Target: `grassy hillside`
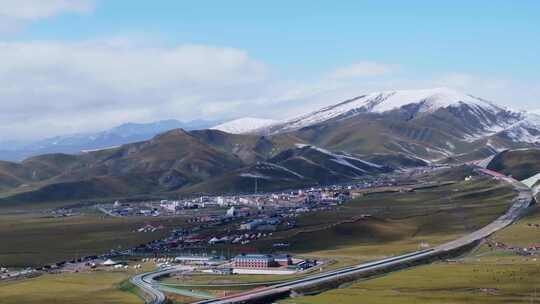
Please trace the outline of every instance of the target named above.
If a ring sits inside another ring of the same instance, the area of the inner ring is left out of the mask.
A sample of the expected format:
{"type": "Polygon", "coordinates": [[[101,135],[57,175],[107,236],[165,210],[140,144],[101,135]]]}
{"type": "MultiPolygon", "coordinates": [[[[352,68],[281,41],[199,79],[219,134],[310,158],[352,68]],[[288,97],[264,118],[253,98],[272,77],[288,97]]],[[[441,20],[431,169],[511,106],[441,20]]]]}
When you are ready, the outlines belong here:
{"type": "Polygon", "coordinates": [[[348,119],[325,122],[325,123],[308,127],[292,132],[298,138],[315,145],[335,150],[345,151],[358,154],[391,153],[401,153],[426,159],[442,159],[447,157],[451,154],[459,154],[475,150],[483,146],[483,142],[469,142],[462,139],[472,126],[463,126],[462,119],[442,109],[432,114],[415,117],[406,117],[399,113],[380,114],[362,113],[348,119]]]}
{"type": "Polygon", "coordinates": [[[138,178],[134,176],[101,176],[87,179],[46,184],[33,190],[27,191],[14,192],[6,198],[0,199],[0,203],[4,206],[13,206],[23,203],[32,203],[36,204],[67,201],[76,202],[82,200],[97,198],[121,198],[127,196],[134,196],[152,192],[157,186],[156,182],[145,177],[138,178]]]}
{"type": "MultiPolygon", "coordinates": [[[[260,161],[265,161],[303,141],[289,134],[270,137],[254,135],[237,135],[214,130],[203,130],[188,132],[177,129],[159,135],[148,141],[129,144],[117,148],[95,151],[78,155],[52,154],[33,157],[20,163],[0,162],[0,203],[27,203],[61,201],[70,201],[94,198],[110,198],[150,194],[169,193],[182,189],[192,189],[208,192],[252,191],[252,181],[235,180],[229,181],[231,173],[243,168],[248,168],[260,161]]],[[[306,183],[262,183],[261,187],[276,189],[320,182],[311,180],[306,183]]]]}
{"type": "Polygon", "coordinates": [[[489,163],[487,168],[507,175],[510,175],[519,180],[523,180],[532,176],[540,172],[540,149],[524,149],[520,150],[510,150],[504,151],[495,156],[491,162],[489,163]]]}
{"type": "Polygon", "coordinates": [[[3,187],[4,193],[0,193],[4,202],[31,202],[125,196],[175,190],[181,187],[195,184],[214,176],[220,175],[244,166],[244,162],[234,154],[225,152],[212,147],[186,132],[181,130],[174,130],[157,136],[149,141],[125,145],[119,148],[98,151],[79,155],[71,155],[57,154],[34,157],[19,164],[5,163],[0,168],[0,183],[3,187]]]}
{"type": "Polygon", "coordinates": [[[255,164],[208,180],[193,186],[181,189],[179,193],[225,193],[254,192],[256,186],[258,191],[262,192],[324,184],[331,184],[354,180],[366,175],[391,172],[391,168],[367,162],[349,155],[334,153],[314,147],[308,145],[285,150],[264,162],[259,162],[255,164]]]}
{"type": "Polygon", "coordinates": [[[462,176],[469,176],[470,172],[457,168],[458,173],[440,172],[440,176],[432,176],[429,181],[453,179],[456,183],[445,183],[439,186],[407,192],[383,193],[370,194],[347,203],[332,211],[317,212],[298,217],[295,228],[285,231],[274,233],[273,237],[242,246],[233,246],[230,250],[239,252],[256,250],[262,252],[273,251],[272,244],[279,242],[291,243],[287,251],[303,255],[321,256],[351,260],[366,260],[417,249],[420,243],[426,242],[432,245],[453,239],[464,233],[476,230],[499,216],[508,208],[508,202],[515,195],[510,187],[477,175],[472,181],[464,181],[462,176]],[[370,217],[360,218],[367,213],[370,217]]]}
{"type": "Polygon", "coordinates": [[[383,193],[369,195],[350,202],[333,212],[311,215],[299,219],[297,229],[283,234],[279,234],[275,237],[291,243],[290,250],[297,253],[331,257],[362,258],[366,259],[415,250],[422,241],[432,245],[457,238],[461,234],[473,231],[487,224],[496,218],[508,208],[508,202],[513,196],[511,188],[486,180],[482,179],[474,182],[466,182],[407,193],[383,193]],[[369,213],[370,218],[357,220],[353,217],[369,213]],[[341,225],[332,225],[343,221],[341,225]],[[326,242],[318,242],[322,238],[326,242]]]}
{"type": "Polygon", "coordinates": [[[423,160],[407,155],[403,153],[388,153],[384,154],[373,154],[361,156],[362,159],[391,168],[398,169],[396,168],[411,167],[417,167],[426,166],[427,162],[423,160]]]}
{"type": "Polygon", "coordinates": [[[30,180],[32,176],[30,170],[24,167],[23,165],[15,163],[0,161],[0,191],[11,189],[19,186],[25,183],[30,180]]]}
{"type": "Polygon", "coordinates": [[[294,144],[302,141],[289,135],[281,135],[270,137],[248,134],[231,134],[216,130],[199,130],[190,132],[190,134],[212,147],[221,151],[235,155],[247,164],[253,163],[257,161],[262,161],[272,157],[284,150],[294,147],[294,144]]]}
{"type": "MultiPolygon", "coordinates": [[[[370,280],[357,282],[346,286],[316,295],[299,297],[280,301],[284,304],[305,304],[334,303],[351,304],[360,302],[370,304],[396,303],[401,304],[424,303],[451,303],[455,304],[466,303],[534,303],[540,300],[538,289],[540,285],[540,266],[536,258],[519,256],[488,247],[484,245],[457,262],[441,262],[409,269],[370,280]]],[[[540,235],[540,230],[530,227],[529,223],[540,224],[540,210],[536,211],[516,224],[494,235],[495,240],[509,245],[526,246],[536,243],[540,235]]]]}

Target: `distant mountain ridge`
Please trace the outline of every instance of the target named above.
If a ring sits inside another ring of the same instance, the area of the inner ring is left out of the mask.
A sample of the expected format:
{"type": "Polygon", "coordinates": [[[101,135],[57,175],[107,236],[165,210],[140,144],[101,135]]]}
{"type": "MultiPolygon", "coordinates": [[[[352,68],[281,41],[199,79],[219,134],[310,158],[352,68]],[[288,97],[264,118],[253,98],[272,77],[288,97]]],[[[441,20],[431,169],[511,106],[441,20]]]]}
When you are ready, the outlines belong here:
{"type": "MultiPolygon", "coordinates": [[[[223,124],[235,128],[227,129],[235,134],[213,129],[188,130],[175,129],[158,134],[147,140],[140,140],[119,146],[105,145],[102,139],[99,149],[75,155],[51,154],[32,157],[20,163],[0,162],[0,197],[5,201],[67,200],[152,194],[173,195],[199,193],[248,192],[253,190],[255,179],[262,190],[273,190],[346,181],[409,167],[424,166],[429,163],[460,163],[482,159],[508,149],[540,148],[540,116],[531,113],[515,111],[479,98],[442,88],[426,90],[381,92],[363,95],[283,122],[268,121],[263,123],[258,119],[239,120],[223,124]]],[[[136,125],[124,125],[120,133],[129,135],[140,132],[136,125]]],[[[168,123],[158,126],[144,127],[145,134],[174,126],[168,123]]],[[[107,138],[115,132],[105,132],[90,139],[107,138]]],[[[60,138],[53,141],[57,146],[65,140],[60,138]]]]}
{"type": "MultiPolygon", "coordinates": [[[[0,191],[8,191],[8,195],[0,200],[4,202],[29,202],[74,200],[109,197],[159,194],[171,196],[196,192],[213,193],[236,191],[249,193],[253,188],[253,176],[260,176],[271,183],[261,182],[261,188],[266,190],[342,182],[368,175],[393,171],[392,167],[359,158],[350,154],[333,152],[309,145],[298,145],[296,138],[285,136],[272,138],[256,135],[235,135],[216,130],[200,130],[188,131],[176,129],[158,135],[150,140],[128,144],[119,147],[75,155],[61,154],[48,154],[29,158],[20,163],[0,162],[0,191]]],[[[392,164],[403,162],[409,165],[409,160],[391,159],[392,164]]],[[[379,158],[382,164],[385,158],[379,158]]]]}
{"type": "Polygon", "coordinates": [[[96,150],[120,146],[124,144],[147,140],[158,134],[169,130],[181,128],[188,130],[205,129],[217,123],[216,121],[196,120],[185,122],[171,119],[148,123],[126,123],[104,131],[93,133],[86,133],[57,136],[22,145],[14,145],[10,143],[6,143],[0,146],[0,160],[19,161],[32,156],[50,153],[65,153],[74,154],[90,150],[96,150]]]}

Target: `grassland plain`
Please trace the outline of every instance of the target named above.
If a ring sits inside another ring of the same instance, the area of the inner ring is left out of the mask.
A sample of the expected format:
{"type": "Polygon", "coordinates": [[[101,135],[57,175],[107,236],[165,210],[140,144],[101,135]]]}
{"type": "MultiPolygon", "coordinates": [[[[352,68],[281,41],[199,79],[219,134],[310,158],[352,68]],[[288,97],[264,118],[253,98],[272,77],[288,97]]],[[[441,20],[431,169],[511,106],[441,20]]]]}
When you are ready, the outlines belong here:
{"type": "MultiPolygon", "coordinates": [[[[416,250],[421,243],[432,245],[439,244],[456,238],[465,233],[473,231],[489,223],[505,211],[509,201],[514,195],[510,188],[487,179],[480,179],[468,182],[464,181],[454,184],[407,193],[386,193],[369,195],[352,201],[333,211],[305,216],[298,219],[298,228],[282,233],[278,233],[265,245],[269,247],[271,242],[282,241],[291,243],[290,251],[300,255],[338,259],[353,262],[369,260],[416,250]],[[362,214],[370,214],[367,218],[349,221],[362,214]]],[[[264,242],[261,247],[265,247],[264,242]]]]}
{"type": "Polygon", "coordinates": [[[15,267],[38,266],[84,256],[104,253],[112,249],[124,249],[166,236],[170,228],[183,224],[183,219],[161,218],[112,218],[93,213],[77,216],[61,218],[56,218],[40,213],[20,214],[0,214],[0,239],[2,243],[0,247],[0,265],[15,267]],[[162,223],[166,228],[152,233],[139,233],[134,230],[146,223],[162,223]]]}
{"type": "MultiPolygon", "coordinates": [[[[291,246],[288,250],[300,256],[336,260],[335,264],[321,267],[325,270],[417,250],[421,243],[434,245],[455,239],[467,232],[473,231],[487,224],[504,212],[509,206],[508,202],[514,195],[511,188],[489,179],[480,178],[467,182],[463,181],[438,187],[402,193],[382,193],[370,195],[352,201],[333,211],[312,214],[298,218],[298,227],[283,233],[278,233],[270,240],[254,246],[261,250],[275,241],[289,242],[291,246]],[[361,214],[371,214],[371,217],[350,221],[361,214]]],[[[179,280],[172,277],[163,281],[175,285],[212,283],[217,284],[247,282],[254,283],[264,281],[264,277],[245,275],[230,277],[214,275],[184,276],[179,280]]],[[[292,279],[296,276],[273,277],[266,277],[267,281],[292,279]]],[[[206,291],[218,289],[214,287],[188,287],[206,291]]]]}
{"type": "Polygon", "coordinates": [[[0,283],[0,303],[5,304],[33,303],[78,304],[115,304],[119,303],[126,304],[142,304],[143,302],[135,293],[131,291],[129,286],[125,283],[131,273],[125,272],[117,272],[99,271],[101,272],[77,273],[67,273],[55,275],[45,275],[31,279],[6,283],[0,283]]]}
{"type": "MultiPolygon", "coordinates": [[[[283,240],[291,243],[291,251],[298,255],[337,260],[329,267],[338,267],[357,262],[378,258],[416,249],[421,242],[436,244],[455,237],[485,224],[500,214],[508,205],[508,200],[513,194],[511,189],[487,179],[480,178],[468,182],[462,181],[455,184],[421,190],[410,193],[389,193],[369,195],[346,204],[334,211],[306,215],[298,219],[298,228],[282,233],[276,233],[274,238],[265,243],[254,245],[262,251],[273,242],[283,240]],[[356,221],[349,220],[362,214],[372,214],[369,218],[356,221]]],[[[11,250],[20,246],[18,238],[26,239],[19,253],[20,257],[14,257],[3,247],[6,256],[23,262],[29,259],[48,259],[52,255],[59,257],[72,257],[77,254],[83,254],[79,248],[87,248],[93,251],[100,245],[105,250],[122,242],[141,242],[141,237],[155,238],[149,234],[132,234],[133,227],[140,225],[140,219],[112,219],[89,214],[83,217],[56,219],[31,216],[25,217],[19,214],[11,214],[11,220],[0,222],[2,226],[0,233],[12,232],[20,235],[10,237],[11,250]],[[17,225],[26,221],[30,221],[28,225],[17,225]]],[[[64,277],[89,281],[78,285],[71,285],[73,289],[85,288],[85,284],[93,285],[93,281],[103,282],[104,297],[109,294],[110,298],[90,298],[84,291],[75,290],[60,303],[132,303],[116,298],[126,289],[121,280],[102,280],[100,276],[108,273],[95,272],[79,277],[75,274],[63,274],[55,276],[45,276],[0,287],[0,295],[17,293],[13,289],[35,290],[24,298],[24,303],[40,303],[39,286],[45,284],[49,286],[47,294],[64,294],[65,290],[61,283],[64,277]],[[77,297],[85,298],[79,301],[77,297]]],[[[238,277],[237,281],[249,281],[258,278],[238,277]]],[[[187,303],[187,299],[176,299],[187,303]]],[[[154,219],[161,222],[165,219],[154,219]]]]}
{"type": "MultiPolygon", "coordinates": [[[[366,281],[362,281],[316,295],[288,299],[281,302],[283,304],[315,304],[322,303],[351,304],[360,302],[372,304],[393,303],[403,304],[418,303],[451,303],[455,304],[470,303],[535,303],[540,302],[540,258],[518,256],[512,253],[495,250],[484,245],[460,260],[452,262],[442,262],[402,271],[366,281]]],[[[491,238],[510,245],[527,246],[540,240],[540,230],[528,224],[540,224],[540,211],[537,209],[531,214],[512,226],[496,234],[491,238]]]]}

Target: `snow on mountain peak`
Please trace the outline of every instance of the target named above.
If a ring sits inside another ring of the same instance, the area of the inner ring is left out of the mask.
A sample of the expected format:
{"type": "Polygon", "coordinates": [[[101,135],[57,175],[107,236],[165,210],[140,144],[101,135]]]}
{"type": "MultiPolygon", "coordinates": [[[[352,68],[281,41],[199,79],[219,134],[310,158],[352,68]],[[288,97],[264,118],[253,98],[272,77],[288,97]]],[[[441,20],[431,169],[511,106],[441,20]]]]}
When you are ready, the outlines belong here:
{"type": "Polygon", "coordinates": [[[433,111],[438,109],[461,104],[465,104],[473,106],[479,106],[488,109],[502,109],[489,102],[470,95],[464,94],[448,88],[436,88],[434,89],[412,90],[391,91],[368,94],[365,98],[368,104],[370,100],[379,100],[381,102],[371,103],[372,106],[367,108],[371,112],[376,112],[380,113],[400,108],[410,104],[421,104],[420,111],[425,112],[433,111]]]}
{"type": "Polygon", "coordinates": [[[249,117],[244,117],[246,118],[241,118],[226,122],[222,124],[215,126],[209,129],[219,130],[228,133],[237,134],[247,133],[263,128],[268,127],[277,123],[279,121],[268,119],[255,118],[249,117]]]}
{"type": "Polygon", "coordinates": [[[513,141],[518,142],[534,144],[540,144],[540,115],[535,114],[532,112],[527,112],[522,120],[513,125],[502,132],[505,135],[513,141]]]}
{"type": "Polygon", "coordinates": [[[464,94],[448,88],[434,88],[435,89],[389,91],[377,92],[364,95],[348,100],[290,120],[286,123],[285,130],[297,129],[324,121],[347,114],[351,115],[368,112],[375,113],[382,113],[401,108],[408,105],[417,104],[419,113],[436,111],[438,109],[465,104],[474,108],[481,108],[489,111],[498,112],[506,109],[497,106],[490,102],[470,95],[464,94]]]}

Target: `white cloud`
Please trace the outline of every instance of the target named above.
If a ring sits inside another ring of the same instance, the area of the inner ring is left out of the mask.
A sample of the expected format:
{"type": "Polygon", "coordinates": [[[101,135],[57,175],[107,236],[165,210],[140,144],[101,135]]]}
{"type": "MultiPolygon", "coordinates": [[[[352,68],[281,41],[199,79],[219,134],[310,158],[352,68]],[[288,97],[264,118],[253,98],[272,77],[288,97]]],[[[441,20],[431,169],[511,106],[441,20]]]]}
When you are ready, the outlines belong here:
{"type": "Polygon", "coordinates": [[[340,80],[344,80],[356,78],[367,77],[386,76],[391,74],[397,70],[400,67],[396,65],[377,63],[378,62],[363,61],[365,62],[360,62],[347,66],[338,68],[329,75],[330,79],[340,80]]]}
{"type": "Polygon", "coordinates": [[[251,58],[243,51],[231,48],[220,48],[195,45],[183,45],[172,48],[144,47],[124,41],[96,41],[72,44],[48,42],[18,43],[0,43],[0,121],[0,135],[32,137],[100,129],[127,121],[147,121],[164,118],[202,118],[209,114],[232,115],[240,109],[245,109],[253,100],[265,95],[268,73],[265,65],[251,58]]]}
{"type": "Polygon", "coordinates": [[[268,66],[239,49],[198,45],[182,45],[166,48],[128,39],[116,39],[73,43],[57,42],[0,42],[0,140],[38,138],[61,134],[102,130],[128,121],[145,122],[171,118],[182,119],[223,119],[247,116],[281,119],[287,118],[373,91],[424,88],[447,86],[506,105],[537,105],[536,101],[540,99],[540,85],[492,77],[462,73],[453,73],[434,77],[422,75],[394,74],[398,66],[383,64],[362,64],[340,69],[322,76],[316,81],[287,80],[274,76],[268,66]]]}
{"type": "Polygon", "coordinates": [[[93,6],[92,2],[87,0],[0,0],[0,16],[10,18],[29,20],[34,20],[49,17],[67,12],[87,12],[91,10],[93,6]]]}
{"type": "Polygon", "coordinates": [[[28,22],[35,21],[40,19],[52,17],[60,14],[72,12],[77,13],[86,13],[93,10],[94,4],[92,0],[0,0],[0,32],[9,32],[18,29],[28,22]]]}
{"type": "Polygon", "coordinates": [[[540,100],[540,82],[535,79],[518,79],[497,75],[488,75],[465,73],[448,73],[430,80],[423,81],[431,86],[447,86],[494,102],[497,104],[504,105],[516,110],[526,110],[531,108],[536,108],[540,100]]]}

